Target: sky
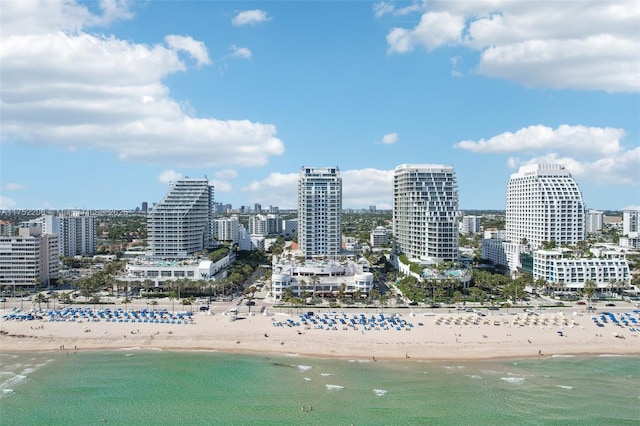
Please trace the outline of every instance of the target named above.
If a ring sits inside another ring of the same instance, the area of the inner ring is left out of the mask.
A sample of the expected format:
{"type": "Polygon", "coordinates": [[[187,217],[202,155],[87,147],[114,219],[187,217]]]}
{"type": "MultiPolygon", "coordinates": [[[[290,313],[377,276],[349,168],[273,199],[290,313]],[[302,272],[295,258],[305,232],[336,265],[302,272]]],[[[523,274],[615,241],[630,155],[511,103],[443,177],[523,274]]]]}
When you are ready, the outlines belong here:
{"type": "Polygon", "coordinates": [[[172,180],[183,177],[208,178],[215,187],[215,201],[236,207],[258,204],[288,209],[297,207],[297,180],[302,167],[339,167],[343,182],[343,208],[392,208],[393,170],[400,164],[443,164],[455,167],[460,209],[505,209],[508,178],[522,165],[539,162],[563,163],[580,185],[587,208],[616,211],[640,206],[640,1],[304,1],[64,1],[2,0],[0,11],[0,209],[131,209],[162,200],[172,180]]]}

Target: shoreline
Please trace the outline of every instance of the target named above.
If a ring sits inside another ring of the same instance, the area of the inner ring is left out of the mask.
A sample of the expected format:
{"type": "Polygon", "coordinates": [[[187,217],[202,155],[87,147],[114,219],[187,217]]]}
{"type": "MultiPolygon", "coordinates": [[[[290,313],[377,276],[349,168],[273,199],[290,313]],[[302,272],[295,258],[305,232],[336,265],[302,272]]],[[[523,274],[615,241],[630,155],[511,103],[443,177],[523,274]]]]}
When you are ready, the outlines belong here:
{"type": "MultiPolygon", "coordinates": [[[[411,314],[387,313],[384,318],[376,312],[382,324],[348,323],[353,318],[344,313],[317,313],[312,324],[308,318],[299,314],[273,313],[267,315],[240,313],[238,318],[232,321],[229,312],[218,313],[194,313],[190,323],[172,324],[168,323],[108,322],[97,320],[52,321],[45,319],[19,321],[7,320],[0,322],[0,353],[118,351],[126,350],[191,352],[202,351],[256,355],[299,357],[319,359],[444,361],[475,361],[505,359],[526,359],[559,356],[623,356],[632,357],[640,355],[640,325],[623,327],[609,323],[598,326],[593,319],[595,314],[548,312],[539,316],[524,316],[519,313],[481,317],[469,313],[411,314]],[[398,321],[390,327],[389,321],[398,321]]],[[[375,317],[371,311],[366,316],[375,317]]]]}

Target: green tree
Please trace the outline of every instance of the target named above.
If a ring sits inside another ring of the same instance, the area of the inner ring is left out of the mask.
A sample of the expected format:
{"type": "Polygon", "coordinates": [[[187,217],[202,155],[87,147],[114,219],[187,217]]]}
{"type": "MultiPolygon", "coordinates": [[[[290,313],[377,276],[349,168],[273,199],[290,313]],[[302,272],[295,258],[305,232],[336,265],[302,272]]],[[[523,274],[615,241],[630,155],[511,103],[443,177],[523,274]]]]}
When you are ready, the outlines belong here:
{"type": "Polygon", "coordinates": [[[45,296],[41,293],[39,293],[35,296],[34,301],[34,303],[37,303],[38,305],[39,310],[42,310],[41,304],[46,300],[45,296]]]}
{"type": "Polygon", "coordinates": [[[584,284],[583,291],[583,295],[588,299],[589,307],[591,304],[592,298],[595,293],[597,289],[597,285],[595,281],[591,280],[587,280],[584,284]]]}

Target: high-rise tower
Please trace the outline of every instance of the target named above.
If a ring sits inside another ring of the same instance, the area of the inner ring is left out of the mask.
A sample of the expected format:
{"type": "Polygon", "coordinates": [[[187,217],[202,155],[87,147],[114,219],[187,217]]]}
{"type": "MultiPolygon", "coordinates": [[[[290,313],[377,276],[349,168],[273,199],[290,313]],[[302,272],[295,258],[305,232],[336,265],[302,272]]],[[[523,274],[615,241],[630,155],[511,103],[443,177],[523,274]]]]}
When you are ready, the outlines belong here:
{"type": "Polygon", "coordinates": [[[338,167],[321,168],[301,167],[298,183],[298,238],[299,248],[306,258],[325,256],[331,258],[335,258],[341,253],[342,181],[338,167]]]}
{"type": "Polygon", "coordinates": [[[565,244],[574,245],[579,241],[584,240],[586,235],[586,210],[580,189],[568,170],[559,164],[534,164],[521,167],[517,173],[511,175],[507,188],[506,221],[506,240],[513,244],[520,244],[535,249],[539,248],[543,242],[554,242],[558,246],[565,244]]]}
{"type": "Polygon", "coordinates": [[[148,256],[159,258],[184,258],[189,257],[211,245],[212,235],[212,224],[213,186],[209,185],[208,179],[192,179],[187,178],[177,180],[171,183],[169,191],[162,201],[156,204],[147,216],[148,238],[148,256]]]}
{"type": "Polygon", "coordinates": [[[438,263],[445,261],[454,261],[458,259],[458,196],[456,175],[452,166],[425,164],[404,164],[396,167],[394,177],[393,210],[393,226],[396,252],[404,254],[411,259],[429,260],[438,263]]]}

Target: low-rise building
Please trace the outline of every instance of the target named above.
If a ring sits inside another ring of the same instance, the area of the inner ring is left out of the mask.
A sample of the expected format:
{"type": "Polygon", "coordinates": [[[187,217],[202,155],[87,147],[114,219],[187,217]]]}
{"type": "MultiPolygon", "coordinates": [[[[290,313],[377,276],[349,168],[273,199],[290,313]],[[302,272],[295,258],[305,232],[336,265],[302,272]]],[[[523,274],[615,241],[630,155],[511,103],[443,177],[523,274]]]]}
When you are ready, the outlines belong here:
{"type": "Polygon", "coordinates": [[[124,274],[118,277],[121,280],[129,282],[150,280],[154,283],[154,287],[161,287],[168,282],[180,279],[197,280],[208,280],[214,278],[217,273],[230,266],[236,257],[231,250],[228,255],[216,262],[206,259],[200,259],[194,258],[190,259],[170,260],[155,260],[148,258],[137,258],[127,263],[124,274]]]}
{"type": "Polygon", "coordinates": [[[282,300],[286,293],[290,292],[294,297],[335,297],[342,291],[345,295],[352,296],[357,293],[367,296],[373,289],[373,273],[369,272],[369,264],[364,259],[358,262],[348,261],[305,261],[299,262],[295,260],[276,260],[272,267],[273,271],[271,279],[272,297],[276,300],[282,300]]]}
{"type": "Polygon", "coordinates": [[[558,290],[569,291],[579,291],[583,289],[586,281],[594,281],[599,289],[603,289],[620,292],[630,284],[630,272],[625,252],[597,247],[591,249],[589,255],[584,257],[578,257],[575,251],[567,248],[560,248],[549,250],[535,250],[534,255],[533,280],[543,279],[552,287],[558,290]]]}
{"type": "Polygon", "coordinates": [[[389,231],[382,226],[377,226],[370,234],[370,244],[372,248],[380,248],[387,245],[389,242],[389,231]]]}
{"type": "Polygon", "coordinates": [[[41,226],[33,226],[25,228],[20,228],[17,236],[0,236],[0,285],[27,286],[35,286],[39,284],[49,285],[54,280],[59,277],[59,242],[58,235],[52,234],[43,234],[41,226]]]}

